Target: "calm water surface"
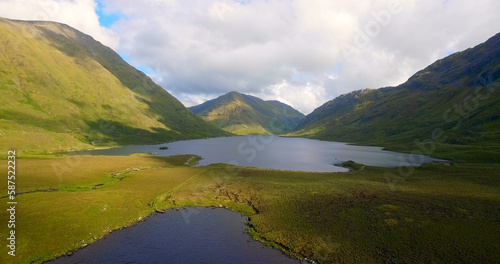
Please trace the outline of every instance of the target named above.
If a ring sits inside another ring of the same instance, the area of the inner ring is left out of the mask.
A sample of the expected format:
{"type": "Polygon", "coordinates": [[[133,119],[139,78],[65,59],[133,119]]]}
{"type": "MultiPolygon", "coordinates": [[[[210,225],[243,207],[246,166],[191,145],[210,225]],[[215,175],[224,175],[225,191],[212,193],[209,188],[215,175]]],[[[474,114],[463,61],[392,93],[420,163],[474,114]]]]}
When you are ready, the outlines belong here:
{"type": "MultiPolygon", "coordinates": [[[[344,172],[348,170],[334,165],[350,160],[366,165],[382,167],[415,166],[419,166],[424,163],[439,161],[428,156],[397,153],[383,150],[379,147],[354,146],[345,143],[331,142],[300,138],[285,138],[274,136],[244,136],[182,141],[157,145],[135,145],[108,149],[87,151],[83,154],[100,155],[128,155],[132,153],[154,153],[158,156],[167,156],[185,154],[193,154],[201,156],[203,160],[198,165],[202,166],[217,163],[225,163],[242,166],[286,170],[320,172],[344,172]],[[167,146],[165,151],[158,148],[167,146]]],[[[82,154],[81,152],[75,154],[82,154]]]]}
{"type": "Polygon", "coordinates": [[[163,214],[155,214],[146,220],[135,225],[110,234],[106,237],[76,252],[71,256],[64,256],[48,263],[66,264],[71,263],[194,263],[256,263],[289,263],[300,264],[300,261],[291,258],[274,249],[264,246],[261,242],[253,241],[245,232],[246,217],[234,212],[225,209],[215,208],[202,208],[196,207],[179,210],[168,210],[163,214]]]}
{"type": "MultiPolygon", "coordinates": [[[[170,210],[163,214],[157,214],[129,228],[115,232],[68,257],[59,258],[52,263],[300,263],[277,251],[251,239],[244,231],[245,217],[225,209],[191,208],[178,211],[170,210]]],[[[367,165],[383,167],[416,166],[438,160],[425,156],[404,154],[386,151],[379,147],[370,147],[356,146],[340,143],[298,138],[284,138],[273,136],[240,136],[220,138],[181,141],[157,145],[138,145],[73,153],[75,154],[106,155],[128,155],[132,153],[153,153],[158,156],[167,156],[185,154],[195,154],[203,158],[199,164],[201,166],[217,163],[225,163],[243,166],[285,170],[323,172],[342,172],[348,170],[334,165],[350,160],[367,165]],[[165,150],[160,150],[160,147],[169,147],[165,150]]]]}

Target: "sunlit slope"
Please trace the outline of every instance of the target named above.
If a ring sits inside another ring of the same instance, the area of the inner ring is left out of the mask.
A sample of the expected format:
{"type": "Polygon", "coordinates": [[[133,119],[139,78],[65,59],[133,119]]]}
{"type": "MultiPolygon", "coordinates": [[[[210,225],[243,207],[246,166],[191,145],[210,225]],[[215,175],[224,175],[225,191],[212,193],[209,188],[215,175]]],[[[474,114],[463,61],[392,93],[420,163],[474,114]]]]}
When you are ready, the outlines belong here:
{"type": "Polygon", "coordinates": [[[456,149],[460,146],[482,147],[484,151],[481,158],[493,160],[500,158],[494,149],[500,145],[500,33],[482,44],[439,60],[414,75],[406,82],[398,86],[378,89],[364,89],[340,96],[318,108],[301,122],[299,129],[295,134],[315,138],[389,146],[395,144],[400,144],[400,149],[410,145],[407,150],[418,149],[418,142],[433,142],[434,146],[444,145],[435,151],[448,151],[449,147],[456,149]]]}
{"type": "Polygon", "coordinates": [[[100,145],[135,143],[144,143],[226,135],[223,131],[207,124],[188,110],[177,100],[148,77],[125,62],[112,50],[96,41],[91,37],[62,24],[46,22],[25,22],[0,19],[0,142],[2,149],[11,148],[29,152],[56,151],[100,145]]]}
{"type": "Polygon", "coordinates": [[[290,106],[278,101],[265,101],[259,98],[235,92],[231,92],[212,100],[210,100],[200,105],[188,108],[208,122],[227,131],[237,134],[281,134],[293,131],[302,119],[305,116],[290,106]]]}

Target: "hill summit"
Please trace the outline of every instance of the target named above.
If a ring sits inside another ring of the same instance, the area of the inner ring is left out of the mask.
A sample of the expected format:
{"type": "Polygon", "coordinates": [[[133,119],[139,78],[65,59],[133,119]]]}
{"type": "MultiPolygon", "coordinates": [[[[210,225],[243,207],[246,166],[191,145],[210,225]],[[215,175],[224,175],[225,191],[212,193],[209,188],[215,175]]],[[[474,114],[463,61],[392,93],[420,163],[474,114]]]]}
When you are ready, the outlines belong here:
{"type": "Polygon", "coordinates": [[[470,153],[470,159],[479,158],[479,154],[493,160],[500,158],[497,150],[500,139],[500,33],[485,42],[467,50],[453,54],[434,63],[410,77],[408,81],[396,87],[389,87],[378,89],[364,89],[342,95],[324,104],[303,119],[294,135],[330,140],[385,146],[399,144],[395,149],[403,150],[420,149],[418,142],[426,142],[434,149],[438,146],[437,152],[444,152],[452,148],[457,152],[469,151],[465,146],[481,146],[481,153],[470,153]]]}
{"type": "Polygon", "coordinates": [[[290,106],[278,101],[265,101],[256,97],[239,93],[233,91],[197,106],[189,107],[191,111],[210,123],[229,132],[242,135],[249,134],[281,134],[293,131],[299,123],[304,117],[304,115],[290,106]]]}
{"type": "Polygon", "coordinates": [[[0,118],[0,144],[3,149],[16,149],[21,152],[37,153],[89,148],[95,145],[108,145],[163,142],[179,139],[199,138],[230,135],[224,131],[208,124],[185,108],[178,100],[144,74],[127,63],[114,51],[98,42],[91,37],[66,25],[52,22],[31,22],[17,21],[0,18],[0,118]]]}

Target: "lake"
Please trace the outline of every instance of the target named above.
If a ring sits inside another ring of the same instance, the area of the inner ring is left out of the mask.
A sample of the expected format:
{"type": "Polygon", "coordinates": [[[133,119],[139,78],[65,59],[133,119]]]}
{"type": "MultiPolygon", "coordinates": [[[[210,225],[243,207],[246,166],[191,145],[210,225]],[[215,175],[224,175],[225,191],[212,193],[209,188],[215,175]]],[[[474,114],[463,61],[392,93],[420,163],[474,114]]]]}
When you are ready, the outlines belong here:
{"type": "MultiPolygon", "coordinates": [[[[279,252],[251,239],[244,231],[246,218],[240,214],[224,209],[202,208],[189,208],[181,210],[168,210],[163,214],[155,214],[146,220],[133,226],[110,234],[106,237],[76,252],[71,257],[63,256],[52,263],[301,263],[279,252]]],[[[199,155],[203,158],[197,166],[203,166],[216,163],[224,163],[242,166],[284,170],[320,172],[344,172],[348,170],[336,165],[349,160],[366,165],[383,167],[418,166],[424,163],[440,161],[431,157],[386,151],[379,147],[356,146],[337,142],[329,142],[310,139],[255,135],[181,141],[155,145],[136,145],[71,153],[79,155],[128,155],[134,153],[152,153],[156,156],[167,156],[189,154],[199,155]]]]}
{"type": "Polygon", "coordinates": [[[235,212],[220,208],[207,208],[194,207],[180,210],[168,210],[163,214],[154,214],[145,220],[125,229],[111,233],[104,238],[76,252],[71,256],[64,256],[48,263],[62,264],[73,263],[272,263],[290,263],[299,264],[300,261],[292,259],[279,251],[268,247],[261,243],[253,240],[244,231],[247,218],[235,212]]]}
{"type": "Polygon", "coordinates": [[[136,145],[72,153],[76,154],[105,155],[128,155],[134,153],[153,153],[157,156],[168,156],[186,154],[195,154],[203,158],[197,166],[203,166],[216,163],[224,163],[242,166],[284,170],[318,172],[345,172],[349,170],[335,165],[351,160],[365,165],[383,167],[414,166],[419,166],[424,163],[441,161],[427,156],[408,154],[386,151],[379,147],[357,146],[344,143],[332,142],[301,138],[287,138],[275,136],[253,135],[251,136],[241,136],[181,141],[156,145],[136,145]],[[162,147],[168,147],[168,149],[159,149],[162,147]]]}

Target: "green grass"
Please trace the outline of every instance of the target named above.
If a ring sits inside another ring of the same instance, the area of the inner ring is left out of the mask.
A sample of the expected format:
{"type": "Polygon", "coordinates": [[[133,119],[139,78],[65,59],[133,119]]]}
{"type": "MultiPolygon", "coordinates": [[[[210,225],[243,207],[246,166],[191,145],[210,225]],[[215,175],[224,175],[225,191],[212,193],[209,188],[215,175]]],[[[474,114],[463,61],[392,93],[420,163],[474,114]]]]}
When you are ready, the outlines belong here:
{"type": "Polygon", "coordinates": [[[238,93],[239,92],[231,92],[197,106],[189,107],[190,110],[211,124],[234,134],[242,135],[259,134],[283,134],[293,131],[299,123],[304,117],[304,115],[291,107],[278,101],[264,101],[256,97],[238,93]]]}
{"type": "Polygon", "coordinates": [[[62,24],[46,22],[30,22],[14,21],[0,18],[0,117],[0,149],[15,149],[24,154],[46,154],[50,152],[68,151],[73,148],[86,149],[96,146],[108,146],[130,144],[170,142],[174,140],[231,135],[206,123],[187,109],[176,99],[145,75],[122,60],[118,54],[86,35],[62,24]]]}
{"type": "MultiPolygon", "coordinates": [[[[446,77],[435,91],[432,85],[423,85],[430,74],[420,74],[412,81],[422,81],[415,91],[409,92],[410,87],[394,91],[366,92],[347,108],[341,105],[348,101],[337,100],[337,116],[311,127],[300,135],[374,145],[410,153],[421,149],[414,139],[432,139],[432,130],[438,128],[446,130],[446,140],[436,141],[434,150],[426,154],[452,160],[451,166],[430,164],[417,168],[375,168],[349,162],[343,164],[353,171],[349,173],[309,173],[243,168],[221,164],[192,168],[200,159],[191,155],[163,158],[134,155],[126,157],[57,157],[59,151],[86,149],[101,145],[138,144],[229,134],[205,124],[145,75],[126,64],[117,54],[86,36],[66,26],[43,22],[16,22],[0,18],[0,150],[18,149],[16,189],[19,193],[16,215],[17,256],[10,259],[5,246],[0,253],[0,263],[23,263],[40,262],[67,253],[97,240],[110,232],[140,221],[156,210],[186,206],[225,206],[250,217],[250,233],[254,238],[297,257],[305,257],[324,263],[496,263],[500,258],[500,166],[498,122],[498,89],[489,97],[481,101],[481,108],[462,120],[460,129],[453,131],[454,123],[443,123],[443,112],[462,102],[471,94],[467,89],[456,90],[453,74],[446,77]]],[[[440,69],[456,69],[445,65],[459,58],[455,56],[436,65],[440,69]]],[[[7,225],[0,224],[0,237],[7,237],[7,225]]],[[[245,132],[262,133],[261,127],[247,127],[245,132]]],[[[493,60],[492,76],[498,80],[498,68],[493,60]]],[[[0,215],[0,223],[6,223],[8,216],[4,209],[0,215]]],[[[473,70],[463,84],[479,74],[473,70]]],[[[270,115],[272,108],[264,105],[262,110],[270,115]]],[[[0,192],[7,194],[5,181],[0,187],[0,192]]],[[[5,151],[0,156],[5,165],[5,151]]],[[[0,203],[7,204],[4,196],[0,203]]]]}
{"type": "Polygon", "coordinates": [[[239,135],[251,135],[255,134],[266,135],[271,135],[271,133],[261,126],[257,124],[233,124],[235,125],[230,125],[222,127],[225,130],[234,134],[239,135]]]}
{"type": "MultiPolygon", "coordinates": [[[[16,225],[18,247],[16,258],[9,258],[4,248],[0,257],[1,263],[22,263],[39,262],[65,253],[97,240],[109,232],[129,225],[145,217],[154,211],[150,204],[156,196],[180,184],[203,170],[198,168],[192,168],[184,164],[191,156],[172,157],[167,159],[136,156],[124,157],[65,157],[52,159],[18,160],[17,167],[18,176],[17,183],[17,191],[25,194],[15,197],[18,203],[16,225]],[[60,164],[64,171],[60,176],[53,168],[54,164],[60,164]]],[[[2,212],[0,220],[6,222],[7,215],[2,212]]],[[[2,226],[0,233],[6,235],[6,226],[2,226]]],[[[5,202],[6,198],[0,199],[5,202]]]]}
{"type": "Polygon", "coordinates": [[[336,141],[347,142],[368,145],[376,145],[409,151],[417,150],[415,141],[433,141],[440,146],[432,155],[465,160],[469,162],[478,162],[486,160],[493,163],[500,163],[500,154],[497,150],[500,142],[500,88],[500,44],[500,33],[482,44],[439,60],[413,75],[408,81],[395,87],[358,90],[340,96],[324,104],[305,117],[297,129],[289,135],[336,141]],[[436,140],[436,130],[440,135],[436,140]]]}
{"type": "Polygon", "coordinates": [[[347,168],[352,171],[360,171],[364,170],[365,166],[363,164],[359,164],[351,160],[344,162],[339,165],[342,167],[347,168]]]}
{"type": "MultiPolygon", "coordinates": [[[[322,263],[493,263],[500,258],[500,183],[498,164],[454,164],[450,166],[430,164],[415,169],[414,173],[393,184],[388,184],[385,174],[389,172],[398,176],[397,169],[366,167],[361,171],[346,173],[313,173],[266,170],[219,164],[203,167],[191,167],[198,159],[188,155],[164,158],[141,156],[115,157],[67,157],[18,160],[18,191],[27,193],[17,197],[18,257],[8,259],[6,252],[0,255],[0,262],[26,263],[43,261],[76,249],[100,238],[109,232],[143,219],[155,210],[185,206],[225,206],[250,217],[250,234],[255,238],[297,257],[306,257],[322,263]],[[63,172],[58,174],[53,171],[54,164],[60,164],[63,172]]],[[[6,226],[1,225],[0,234],[6,236],[6,226]]],[[[0,222],[5,222],[7,214],[0,214],[0,222]]]]}

